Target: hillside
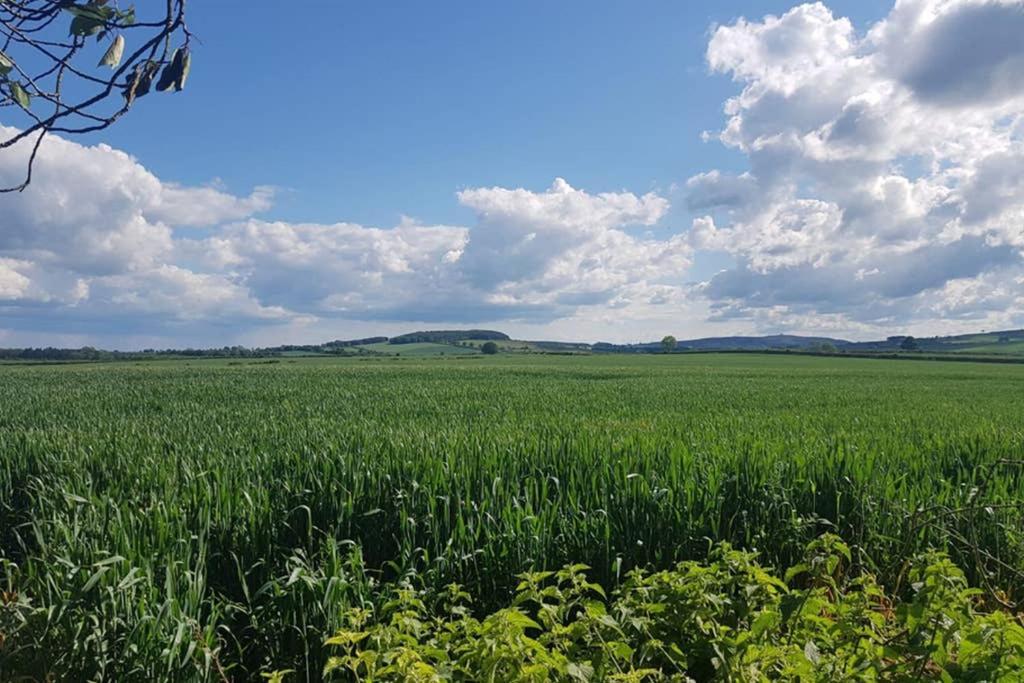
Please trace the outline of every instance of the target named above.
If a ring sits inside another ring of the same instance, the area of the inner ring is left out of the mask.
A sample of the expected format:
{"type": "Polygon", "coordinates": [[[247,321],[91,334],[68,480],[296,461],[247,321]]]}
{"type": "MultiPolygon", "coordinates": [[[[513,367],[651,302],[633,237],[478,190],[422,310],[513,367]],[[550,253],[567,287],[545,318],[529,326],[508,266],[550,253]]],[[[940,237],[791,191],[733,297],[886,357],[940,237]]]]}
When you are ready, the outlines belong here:
{"type": "MultiPolygon", "coordinates": [[[[816,351],[829,350],[854,353],[894,353],[907,352],[903,345],[908,336],[903,335],[891,336],[883,340],[856,342],[837,338],[791,335],[770,335],[766,336],[735,336],[702,338],[677,341],[676,352],[695,351],[764,351],[775,350],[816,351]]],[[[952,353],[985,356],[1024,356],[1024,330],[1007,330],[940,337],[919,337],[913,339],[914,351],[931,353],[952,353]]],[[[637,344],[620,344],[598,343],[592,346],[593,351],[611,353],[647,353],[662,352],[660,340],[637,344]]]]}
{"type": "Polygon", "coordinates": [[[421,331],[400,335],[389,339],[387,343],[394,344],[425,343],[437,343],[448,344],[472,340],[509,341],[510,337],[505,333],[489,330],[469,329],[471,330],[445,330],[421,331]]]}
{"type": "MultiPolygon", "coordinates": [[[[676,351],[746,350],[750,351],[769,350],[805,350],[829,344],[839,348],[852,343],[845,340],[823,337],[808,337],[793,335],[772,335],[768,336],[739,336],[702,338],[677,341],[676,351]]],[[[593,351],[646,353],[663,351],[661,341],[637,344],[623,345],[598,343],[593,346],[593,351]]]]}
{"type": "MultiPolygon", "coordinates": [[[[471,329],[466,330],[429,330],[413,332],[389,338],[381,336],[304,345],[287,345],[253,348],[237,346],[215,348],[149,349],[138,351],[111,351],[92,348],[0,348],[0,361],[48,362],[53,361],[133,361],[164,358],[260,358],[283,356],[353,356],[380,355],[393,356],[474,355],[486,341],[495,341],[502,353],[574,354],[587,353],[626,353],[639,354],[662,353],[661,341],[628,344],[571,342],[515,339],[500,331],[471,329]]],[[[991,360],[1024,358],[1024,330],[1018,329],[958,335],[914,338],[911,350],[903,347],[908,337],[902,335],[890,336],[883,340],[856,342],[838,338],[781,334],[761,336],[730,336],[684,339],[677,342],[676,353],[727,351],[780,351],[864,354],[955,354],[962,359],[970,356],[991,360]]]]}

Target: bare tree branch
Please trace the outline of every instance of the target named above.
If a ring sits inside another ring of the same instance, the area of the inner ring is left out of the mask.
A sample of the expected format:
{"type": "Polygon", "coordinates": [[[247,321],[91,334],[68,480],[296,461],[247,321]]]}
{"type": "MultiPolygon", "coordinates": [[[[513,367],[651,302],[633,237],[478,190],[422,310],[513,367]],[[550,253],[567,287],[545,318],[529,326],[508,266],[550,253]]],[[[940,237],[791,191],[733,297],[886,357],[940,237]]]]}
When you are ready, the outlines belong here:
{"type": "Polygon", "coordinates": [[[0,137],[0,153],[7,153],[22,140],[32,140],[24,181],[11,187],[0,187],[0,193],[22,191],[31,183],[34,164],[44,137],[50,133],[74,135],[104,130],[125,114],[138,98],[156,90],[182,90],[190,72],[192,35],[186,24],[186,0],[145,3],[150,6],[162,5],[161,11],[138,22],[134,6],[120,7],[120,0],[0,0],[0,113],[9,109],[26,122],[6,138],[0,137]],[[91,65],[90,38],[107,49],[97,66],[91,65]],[[50,111],[47,115],[38,112],[45,104],[50,111]]]}

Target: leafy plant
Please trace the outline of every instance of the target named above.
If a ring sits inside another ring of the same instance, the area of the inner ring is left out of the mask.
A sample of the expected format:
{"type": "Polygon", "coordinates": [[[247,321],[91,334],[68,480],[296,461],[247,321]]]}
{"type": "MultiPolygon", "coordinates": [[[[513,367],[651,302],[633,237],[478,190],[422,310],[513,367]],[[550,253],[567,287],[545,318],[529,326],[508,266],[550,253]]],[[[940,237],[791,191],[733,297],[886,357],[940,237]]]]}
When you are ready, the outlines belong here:
{"type": "Polygon", "coordinates": [[[463,607],[469,596],[454,584],[446,589],[448,611],[430,611],[424,594],[405,584],[376,610],[352,609],[346,614],[346,626],[326,641],[337,653],[329,658],[323,674],[358,681],[913,681],[998,681],[1024,678],[1024,630],[1020,619],[1001,611],[988,613],[978,610],[980,591],[968,587],[962,572],[941,553],[924,554],[910,562],[911,595],[905,600],[886,595],[870,573],[849,573],[851,551],[837,536],[826,534],[808,545],[805,561],[787,571],[790,587],[757,562],[756,555],[719,544],[705,562],[684,562],[660,572],[634,571],[609,600],[600,586],[587,580],[585,565],[570,565],[559,571],[523,574],[511,605],[477,619],[463,607]]]}

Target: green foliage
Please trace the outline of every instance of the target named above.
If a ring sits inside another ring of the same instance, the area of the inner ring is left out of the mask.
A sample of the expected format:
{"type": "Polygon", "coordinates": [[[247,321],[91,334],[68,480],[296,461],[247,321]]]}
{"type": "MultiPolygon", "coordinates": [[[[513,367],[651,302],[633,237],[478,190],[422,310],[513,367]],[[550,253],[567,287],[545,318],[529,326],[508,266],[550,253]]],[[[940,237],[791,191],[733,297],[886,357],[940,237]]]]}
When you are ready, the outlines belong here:
{"type": "MultiPolygon", "coordinates": [[[[1017,603],[1024,588],[1024,469],[1018,464],[1024,428],[1024,367],[841,359],[737,356],[499,356],[456,360],[316,359],[256,363],[205,359],[108,364],[0,365],[0,589],[17,597],[1,610],[0,680],[219,680],[218,666],[233,680],[250,680],[276,669],[319,673],[328,655],[323,638],[341,628],[349,607],[376,608],[378,593],[414,574],[429,608],[447,584],[461,583],[478,617],[511,605],[519,574],[585,562],[587,581],[612,594],[638,566],[656,572],[708,556],[709,542],[729,541],[734,548],[757,549],[766,566],[806,565],[805,545],[828,530],[845,538],[854,551],[830,569],[832,550],[792,579],[794,588],[868,569],[894,597],[925,580],[905,568],[911,557],[939,547],[989,599],[1017,603]]],[[[685,581],[665,576],[644,589],[699,604],[685,581]]],[[[541,624],[532,603],[513,604],[541,624]]],[[[740,563],[732,574],[756,571],[740,563]]],[[[769,598],[753,596],[750,610],[769,598]]]]}
{"type": "Polygon", "coordinates": [[[11,99],[24,109],[29,109],[31,102],[31,98],[28,92],[19,81],[10,81],[8,84],[11,94],[11,99]]]}
{"type": "Polygon", "coordinates": [[[810,344],[807,348],[808,351],[813,353],[832,354],[837,353],[837,348],[832,342],[819,342],[817,341],[810,344]]]}
{"type": "Polygon", "coordinates": [[[494,355],[498,353],[499,349],[497,344],[493,341],[486,341],[481,347],[481,352],[486,355],[494,355]]]}
{"type": "Polygon", "coordinates": [[[666,353],[671,353],[676,349],[677,343],[677,339],[671,335],[666,335],[661,341],[662,351],[666,353]]]}
{"type": "Polygon", "coordinates": [[[171,59],[164,69],[157,83],[156,88],[159,91],[167,91],[173,87],[175,91],[180,91],[183,89],[191,68],[191,52],[186,48],[177,48],[172,54],[171,59]]]}
{"type": "Polygon", "coordinates": [[[560,571],[524,573],[510,605],[477,619],[468,612],[469,595],[453,584],[437,601],[442,609],[428,609],[429,592],[416,592],[408,584],[396,590],[377,609],[355,608],[347,612],[344,626],[325,642],[335,651],[325,665],[324,676],[360,681],[862,681],[1009,681],[1024,678],[1024,626],[1007,612],[986,613],[977,609],[978,591],[968,588],[963,573],[944,555],[935,553],[915,558],[908,565],[913,588],[905,601],[886,595],[871,574],[850,574],[851,550],[835,535],[825,535],[808,545],[805,562],[787,572],[791,587],[757,563],[756,556],[720,543],[705,562],[684,562],[662,572],[633,571],[609,600],[599,584],[588,582],[585,565],[570,565],[560,571]]]}
{"type": "Polygon", "coordinates": [[[471,330],[435,330],[414,332],[392,337],[388,340],[390,344],[435,343],[451,344],[463,341],[473,340],[510,341],[509,335],[498,331],[470,329],[471,330]]]}

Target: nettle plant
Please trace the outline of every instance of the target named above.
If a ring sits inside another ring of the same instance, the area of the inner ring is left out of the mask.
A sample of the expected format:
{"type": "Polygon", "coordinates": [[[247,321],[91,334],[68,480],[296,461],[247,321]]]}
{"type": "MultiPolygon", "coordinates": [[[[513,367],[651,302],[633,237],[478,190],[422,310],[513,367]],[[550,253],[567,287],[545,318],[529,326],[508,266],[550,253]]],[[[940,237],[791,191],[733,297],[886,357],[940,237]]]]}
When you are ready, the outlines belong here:
{"type": "Polygon", "coordinates": [[[469,595],[454,584],[438,597],[403,584],[376,608],[357,607],[346,614],[346,626],[326,641],[333,652],[323,672],[328,679],[367,681],[889,681],[1004,681],[1024,678],[1024,631],[1019,614],[981,611],[981,592],[968,586],[962,571],[940,552],[923,555],[908,563],[903,601],[886,594],[871,575],[851,572],[851,550],[835,535],[824,535],[808,545],[805,560],[779,578],[758,563],[756,555],[719,544],[705,562],[684,562],[665,572],[633,571],[611,597],[587,578],[585,565],[522,575],[511,605],[480,618],[471,615],[469,595]]]}

